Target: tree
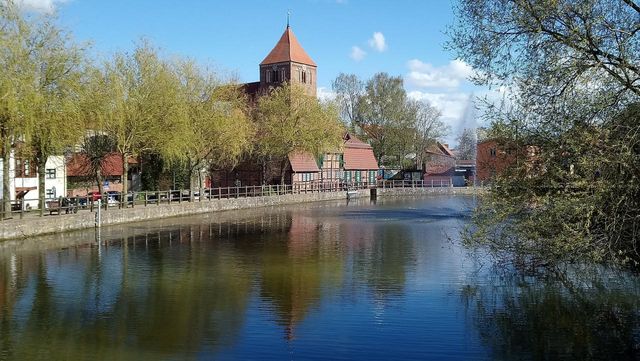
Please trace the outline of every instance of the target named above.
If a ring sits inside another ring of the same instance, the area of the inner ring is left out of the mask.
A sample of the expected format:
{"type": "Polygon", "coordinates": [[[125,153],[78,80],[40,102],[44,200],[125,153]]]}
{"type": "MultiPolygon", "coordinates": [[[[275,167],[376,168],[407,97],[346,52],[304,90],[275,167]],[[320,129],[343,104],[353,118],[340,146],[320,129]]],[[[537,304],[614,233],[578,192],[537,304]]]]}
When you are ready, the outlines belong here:
{"type": "Polygon", "coordinates": [[[212,74],[205,72],[194,63],[190,61],[182,61],[177,64],[176,70],[180,78],[181,90],[181,98],[186,114],[186,130],[189,141],[185,142],[184,157],[186,161],[190,181],[194,171],[198,170],[199,184],[202,184],[200,169],[213,167],[235,166],[242,155],[248,150],[253,129],[251,122],[247,114],[246,99],[237,85],[231,84],[224,84],[212,74]]]}
{"type": "Polygon", "coordinates": [[[440,138],[448,134],[449,127],[441,121],[441,111],[427,103],[420,101],[413,101],[412,105],[415,109],[415,138],[413,142],[416,159],[416,164],[422,164],[426,156],[426,150],[440,138]]]}
{"type": "Polygon", "coordinates": [[[29,139],[34,123],[34,110],[32,105],[36,99],[35,78],[36,70],[33,55],[33,47],[32,40],[34,33],[34,25],[23,17],[12,1],[0,2],[0,69],[0,129],[0,157],[3,161],[2,216],[7,217],[11,209],[10,200],[10,157],[15,142],[29,139]]]}
{"type": "Polygon", "coordinates": [[[268,95],[264,96],[258,101],[256,122],[258,142],[258,154],[280,161],[281,165],[281,181],[284,185],[287,159],[292,152],[307,152],[318,155],[330,149],[335,149],[339,148],[344,130],[338,119],[337,110],[329,106],[322,104],[314,97],[306,95],[303,88],[296,85],[284,84],[283,86],[273,89],[268,95]]]}
{"type": "Polygon", "coordinates": [[[476,133],[473,129],[465,128],[457,138],[458,145],[456,149],[457,151],[457,158],[467,160],[475,160],[476,158],[477,138],[476,133]]]}
{"type": "Polygon", "coordinates": [[[106,93],[106,106],[102,107],[103,114],[99,116],[100,122],[98,126],[101,133],[112,138],[117,152],[121,155],[123,167],[123,192],[128,191],[129,157],[137,156],[146,151],[158,152],[167,161],[178,159],[183,155],[184,145],[190,141],[188,133],[184,132],[187,117],[184,108],[179,100],[181,96],[179,80],[168,63],[160,58],[156,49],[143,42],[130,54],[119,53],[110,61],[104,64],[101,83],[106,93]]]}
{"type": "Polygon", "coordinates": [[[336,101],[339,107],[342,120],[349,127],[354,127],[360,119],[361,110],[360,107],[362,106],[361,101],[364,95],[364,84],[357,75],[340,73],[336,79],[332,83],[332,88],[336,95],[336,101]]]}
{"type": "Polygon", "coordinates": [[[618,262],[636,266],[640,264],[635,230],[640,228],[640,212],[634,200],[640,188],[636,181],[636,135],[640,130],[636,105],[640,100],[640,38],[638,21],[640,6],[632,0],[568,0],[546,1],[506,0],[489,1],[461,0],[457,8],[458,22],[451,32],[450,46],[458,51],[458,55],[478,71],[476,81],[482,84],[499,85],[508,90],[508,101],[495,105],[489,104],[486,113],[493,121],[490,131],[493,138],[515,150],[516,160],[507,172],[498,176],[487,200],[476,216],[476,230],[466,240],[473,245],[487,246],[503,260],[525,267],[554,266],[560,263],[585,260],[618,262]]]}
{"type": "Polygon", "coordinates": [[[33,104],[36,120],[29,144],[33,150],[38,171],[40,208],[44,209],[46,162],[50,156],[62,154],[65,148],[75,144],[82,137],[83,127],[79,102],[81,94],[81,81],[84,58],[82,49],[73,44],[68,36],[51,24],[52,19],[47,18],[43,23],[39,23],[31,41],[34,47],[33,51],[36,71],[36,96],[33,104]]]}

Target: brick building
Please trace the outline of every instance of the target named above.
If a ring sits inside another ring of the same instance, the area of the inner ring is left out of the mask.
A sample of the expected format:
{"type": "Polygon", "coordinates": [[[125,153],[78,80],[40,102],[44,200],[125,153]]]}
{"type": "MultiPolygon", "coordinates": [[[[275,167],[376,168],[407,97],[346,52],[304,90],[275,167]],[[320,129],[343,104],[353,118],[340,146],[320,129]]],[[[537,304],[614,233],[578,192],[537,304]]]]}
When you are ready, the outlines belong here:
{"type": "MultiPolygon", "coordinates": [[[[249,157],[232,170],[214,170],[205,184],[209,187],[224,187],[269,184],[278,184],[282,182],[282,169],[285,168],[284,177],[284,184],[293,184],[299,187],[306,187],[312,182],[328,184],[353,183],[362,183],[375,184],[378,165],[370,145],[346,133],[343,139],[343,148],[325,154],[317,160],[312,154],[300,152],[290,154],[284,162],[266,159],[261,160],[249,157]]],[[[303,86],[308,95],[317,96],[317,65],[305,51],[288,25],[274,47],[259,65],[260,81],[243,84],[243,89],[253,102],[273,88],[286,82],[303,86]]]]}

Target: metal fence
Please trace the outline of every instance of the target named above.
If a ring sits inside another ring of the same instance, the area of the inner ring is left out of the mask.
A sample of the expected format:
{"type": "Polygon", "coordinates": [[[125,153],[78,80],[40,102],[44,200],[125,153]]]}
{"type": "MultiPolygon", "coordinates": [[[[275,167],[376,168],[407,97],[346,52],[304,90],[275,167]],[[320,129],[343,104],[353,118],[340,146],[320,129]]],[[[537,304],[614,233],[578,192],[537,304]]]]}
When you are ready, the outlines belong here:
{"type": "Polygon", "coordinates": [[[453,183],[451,179],[442,179],[440,180],[427,180],[429,181],[421,180],[386,180],[378,182],[378,188],[434,188],[453,187],[453,183]]]}
{"type": "Polygon", "coordinates": [[[103,210],[110,210],[139,207],[158,206],[164,204],[172,204],[186,202],[202,202],[225,199],[273,196],[292,194],[301,194],[327,192],[335,192],[374,188],[376,186],[365,182],[352,182],[348,183],[340,182],[309,181],[296,183],[292,185],[272,185],[205,188],[191,190],[187,189],[131,192],[124,194],[120,192],[91,193],[87,196],[46,198],[44,208],[31,208],[27,205],[33,203],[40,204],[40,198],[25,198],[10,201],[11,209],[6,212],[0,212],[0,220],[5,219],[52,215],[74,214],[82,211],[95,212],[99,199],[103,210]]]}
{"type": "MultiPolygon", "coordinates": [[[[379,180],[375,185],[365,182],[337,182],[315,181],[301,182],[290,185],[272,185],[204,188],[191,190],[185,189],[158,191],[150,191],[130,192],[125,195],[121,192],[91,193],[87,196],[71,197],[45,198],[45,208],[31,208],[26,205],[33,203],[39,204],[39,198],[29,198],[10,201],[11,209],[7,212],[0,212],[0,220],[5,219],[52,215],[73,214],[84,211],[95,212],[99,199],[104,210],[110,210],[139,207],[158,206],[164,204],[170,204],[186,202],[199,202],[235,198],[244,198],[326,192],[336,192],[374,188],[441,188],[454,186],[450,180],[379,180]]],[[[1,202],[0,208],[5,203],[1,202]]]]}

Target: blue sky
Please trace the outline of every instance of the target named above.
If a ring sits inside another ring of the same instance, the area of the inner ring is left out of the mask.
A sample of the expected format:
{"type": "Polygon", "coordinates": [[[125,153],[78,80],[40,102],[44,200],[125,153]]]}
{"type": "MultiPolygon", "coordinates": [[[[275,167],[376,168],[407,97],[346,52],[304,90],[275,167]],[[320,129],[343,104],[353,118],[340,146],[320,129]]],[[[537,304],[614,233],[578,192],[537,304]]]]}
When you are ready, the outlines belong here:
{"type": "Polygon", "coordinates": [[[166,53],[193,58],[222,70],[236,74],[243,83],[258,80],[258,65],[276,43],[286,26],[287,11],[291,10],[291,27],[305,49],[318,65],[318,83],[320,96],[331,96],[331,82],[340,72],[353,73],[365,79],[377,72],[384,72],[404,77],[406,89],[412,97],[428,101],[442,111],[444,120],[451,125],[452,133],[444,140],[451,142],[469,120],[463,120],[469,97],[472,93],[477,95],[486,91],[475,87],[464,79],[474,71],[465,63],[454,59],[455,55],[444,50],[446,28],[453,23],[453,2],[448,0],[251,0],[220,1],[190,0],[174,1],[164,0],[21,0],[28,9],[43,12],[57,11],[61,26],[71,31],[78,40],[91,41],[94,54],[104,55],[133,48],[135,42],[144,36],[166,53]]]}

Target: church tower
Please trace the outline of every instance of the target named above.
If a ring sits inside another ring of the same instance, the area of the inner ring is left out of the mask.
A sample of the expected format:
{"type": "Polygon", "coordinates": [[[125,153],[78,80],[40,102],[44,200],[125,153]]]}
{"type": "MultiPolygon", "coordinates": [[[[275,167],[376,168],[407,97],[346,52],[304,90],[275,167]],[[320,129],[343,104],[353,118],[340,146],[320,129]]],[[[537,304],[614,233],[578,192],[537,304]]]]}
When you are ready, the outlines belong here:
{"type": "Polygon", "coordinates": [[[303,86],[308,95],[316,96],[317,90],[316,82],[317,76],[317,67],[315,63],[304,50],[293,33],[288,23],[287,26],[279,41],[267,56],[260,64],[260,88],[265,89],[287,82],[291,84],[298,84],[303,86]]]}

